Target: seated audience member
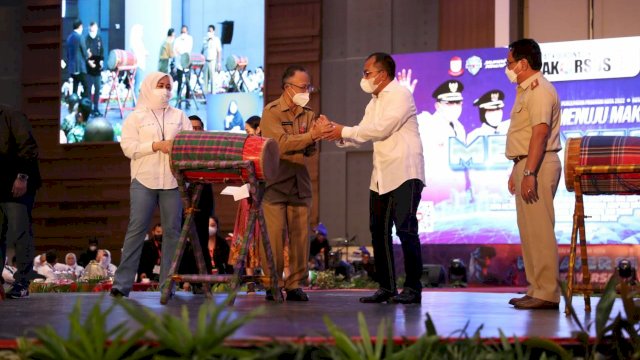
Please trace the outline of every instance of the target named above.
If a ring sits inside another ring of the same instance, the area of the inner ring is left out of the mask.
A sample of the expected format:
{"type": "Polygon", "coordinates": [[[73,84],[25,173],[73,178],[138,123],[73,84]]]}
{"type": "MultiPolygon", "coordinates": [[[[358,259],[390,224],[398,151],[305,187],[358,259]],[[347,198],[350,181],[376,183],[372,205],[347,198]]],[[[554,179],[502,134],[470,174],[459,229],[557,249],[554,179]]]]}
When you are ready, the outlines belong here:
{"type": "Polygon", "coordinates": [[[97,255],[96,260],[105,270],[107,274],[107,276],[112,276],[114,275],[116,270],[117,270],[117,266],[111,263],[111,254],[109,250],[103,249],[99,249],[97,255]]]}
{"type": "Polygon", "coordinates": [[[368,276],[372,281],[377,281],[374,263],[371,260],[370,254],[367,252],[363,252],[361,262],[355,264],[356,271],[363,275],[368,276]]]}
{"type": "Polygon", "coordinates": [[[208,251],[212,259],[213,267],[217,270],[218,274],[233,274],[233,267],[228,263],[230,252],[230,247],[226,239],[219,234],[218,229],[219,229],[218,225],[219,223],[216,217],[211,217],[209,224],[210,229],[216,229],[209,231],[208,251]]]}
{"type": "Polygon", "coordinates": [[[258,116],[254,115],[245,121],[245,130],[248,135],[254,135],[261,136],[261,132],[260,125],[261,118],[258,116]]]}
{"type": "Polygon", "coordinates": [[[149,279],[149,281],[159,281],[161,254],[163,232],[161,224],[157,223],[153,228],[149,237],[149,239],[144,241],[138,269],[138,280],[140,283],[144,279],[149,279]]]}
{"type": "Polygon", "coordinates": [[[325,225],[320,222],[315,229],[315,235],[314,239],[310,242],[310,258],[316,258],[323,251],[324,264],[322,264],[324,269],[329,269],[329,262],[331,247],[328,242],[327,237],[327,229],[325,225]]]}
{"type": "Polygon", "coordinates": [[[65,262],[68,269],[70,271],[74,274],[76,278],[82,277],[81,276],[85,268],[79,265],[78,266],[76,259],[76,255],[73,253],[67,253],[65,257],[65,262]]]}
{"type": "Polygon", "coordinates": [[[90,261],[95,260],[97,255],[98,245],[98,241],[96,237],[89,239],[89,242],[87,250],[81,254],[77,262],[78,264],[79,265],[86,268],[90,261]]]}
{"type": "MultiPolygon", "coordinates": [[[[2,276],[4,283],[5,283],[10,285],[14,283],[14,274],[17,269],[13,266],[10,265],[8,261],[5,260],[5,265],[2,272],[2,276]]],[[[16,259],[15,255],[12,259],[12,260],[11,264],[15,264],[16,260],[16,259]]]]}
{"type": "Polygon", "coordinates": [[[71,113],[65,117],[60,128],[64,131],[68,143],[76,143],[83,142],[86,128],[93,105],[89,99],[83,97],[80,101],[75,112],[71,113]]]}
{"type": "Polygon", "coordinates": [[[57,255],[55,250],[48,250],[45,255],[46,260],[44,264],[38,268],[37,272],[46,278],[45,282],[53,282],[55,279],[55,270],[54,266],[56,265],[57,261],[57,255]]]}

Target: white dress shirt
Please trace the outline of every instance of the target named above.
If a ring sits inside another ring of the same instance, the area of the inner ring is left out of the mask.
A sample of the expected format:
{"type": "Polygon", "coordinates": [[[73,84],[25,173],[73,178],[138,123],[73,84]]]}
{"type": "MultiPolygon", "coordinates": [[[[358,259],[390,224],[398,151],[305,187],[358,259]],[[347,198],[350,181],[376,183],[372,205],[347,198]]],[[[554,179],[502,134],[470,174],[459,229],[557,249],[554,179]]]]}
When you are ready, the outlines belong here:
{"type": "Polygon", "coordinates": [[[418,179],[425,183],[425,177],[423,153],[416,115],[416,109],[413,97],[410,91],[393,79],[377,96],[373,95],[365,110],[365,115],[357,126],[343,128],[342,135],[346,144],[357,144],[367,141],[373,141],[373,170],[370,185],[370,189],[382,195],[396,189],[406,181],[412,179],[418,179]]]}
{"type": "Polygon", "coordinates": [[[183,111],[168,106],[164,111],[159,109],[154,111],[144,108],[133,111],[126,119],[122,128],[121,148],[126,156],[131,159],[131,179],[137,179],[141,184],[150,189],[172,189],[177,187],[177,182],[170,169],[170,155],[159,151],[153,151],[151,143],[163,140],[172,140],[181,131],[193,129],[191,123],[183,111]]]}
{"type": "Polygon", "coordinates": [[[191,54],[193,49],[193,37],[188,34],[182,34],[174,40],[174,52],[177,58],[176,65],[179,69],[182,69],[182,65],[180,60],[181,54],[191,54]]]}

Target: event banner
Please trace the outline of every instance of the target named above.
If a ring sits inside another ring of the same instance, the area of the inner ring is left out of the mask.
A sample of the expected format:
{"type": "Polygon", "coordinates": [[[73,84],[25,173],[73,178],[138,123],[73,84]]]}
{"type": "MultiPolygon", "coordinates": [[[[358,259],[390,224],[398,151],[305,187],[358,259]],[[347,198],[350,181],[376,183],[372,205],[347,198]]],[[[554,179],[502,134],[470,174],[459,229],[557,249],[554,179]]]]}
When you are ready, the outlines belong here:
{"type": "MultiPolygon", "coordinates": [[[[478,49],[393,55],[397,64],[398,80],[412,91],[415,99],[425,160],[426,184],[418,211],[421,243],[519,244],[514,198],[507,190],[507,183],[513,164],[504,154],[507,134],[517,86],[510,83],[505,73],[507,48],[478,49]]],[[[566,139],[590,135],[640,136],[640,37],[621,38],[541,44],[544,76],[555,85],[561,101],[561,141],[564,149],[558,153],[564,164],[566,139]]],[[[589,243],[638,244],[640,240],[640,197],[619,195],[585,196],[586,232],[589,243]]],[[[570,244],[575,198],[575,193],[566,191],[563,173],[555,199],[556,231],[559,244],[570,244]]]]}

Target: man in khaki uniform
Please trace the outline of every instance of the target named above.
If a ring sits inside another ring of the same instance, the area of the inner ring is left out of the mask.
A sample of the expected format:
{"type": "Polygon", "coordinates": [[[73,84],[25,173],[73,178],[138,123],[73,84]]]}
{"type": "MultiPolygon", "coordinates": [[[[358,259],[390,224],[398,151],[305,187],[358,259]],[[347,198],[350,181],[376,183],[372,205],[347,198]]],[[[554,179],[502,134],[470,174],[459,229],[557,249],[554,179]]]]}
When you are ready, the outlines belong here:
{"type": "Polygon", "coordinates": [[[558,309],[560,297],[558,282],[559,277],[557,244],[554,231],[555,217],[553,201],[559,182],[561,171],[561,164],[557,153],[561,148],[559,135],[560,117],[560,101],[554,87],[540,72],[542,63],[539,45],[533,39],[521,39],[510,44],[505,72],[510,81],[518,84],[516,97],[511,114],[511,122],[507,135],[506,156],[515,162],[508,184],[509,191],[516,196],[517,219],[520,235],[526,275],[529,286],[526,296],[511,299],[509,303],[520,309],[558,309]]]}
{"type": "MultiPolygon", "coordinates": [[[[289,240],[289,261],[290,275],[281,282],[287,293],[287,301],[308,301],[308,297],[299,284],[308,277],[309,235],[309,216],[312,194],[311,181],[304,159],[316,152],[315,142],[331,132],[331,125],[327,123],[315,125],[315,113],[305,105],[309,102],[309,93],[313,91],[309,75],[306,69],[297,65],[292,65],[286,69],[282,79],[283,93],[278,99],[268,104],[264,108],[260,125],[263,136],[277,140],[280,151],[280,164],[277,177],[267,183],[264,198],[262,203],[267,229],[273,252],[277,275],[280,280],[284,269],[284,244],[287,236],[289,240]]],[[[266,300],[275,300],[277,294],[268,289],[266,300]]],[[[269,267],[263,268],[267,277],[271,274],[269,267]]],[[[262,263],[266,264],[265,252],[261,252],[262,263]]]]}

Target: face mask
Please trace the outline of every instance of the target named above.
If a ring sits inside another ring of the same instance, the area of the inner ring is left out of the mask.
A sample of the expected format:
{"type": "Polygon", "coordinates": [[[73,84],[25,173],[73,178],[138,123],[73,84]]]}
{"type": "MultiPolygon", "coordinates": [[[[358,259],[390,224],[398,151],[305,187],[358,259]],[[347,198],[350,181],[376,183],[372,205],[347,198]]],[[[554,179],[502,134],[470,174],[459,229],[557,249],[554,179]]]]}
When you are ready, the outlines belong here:
{"type": "Polygon", "coordinates": [[[374,84],[375,78],[372,78],[368,79],[362,78],[360,81],[360,86],[363,91],[370,94],[372,93],[376,90],[377,86],[377,85],[374,84]]]}
{"type": "Polygon", "coordinates": [[[507,67],[509,66],[505,67],[505,73],[511,83],[516,83],[518,74],[515,72],[515,68],[517,68],[517,64],[512,71],[511,69],[510,69],[507,67]]]}
{"type": "Polygon", "coordinates": [[[167,107],[169,103],[169,101],[171,97],[171,92],[168,90],[164,88],[155,88],[157,89],[153,89],[153,96],[156,97],[163,107],[167,107]]]}
{"type": "Polygon", "coordinates": [[[308,103],[310,99],[310,95],[307,91],[303,93],[296,93],[292,98],[293,103],[301,107],[303,107],[308,103]]]}
{"type": "Polygon", "coordinates": [[[91,31],[90,30],[89,35],[91,38],[95,38],[97,35],[97,31],[91,31]]]}
{"type": "Polygon", "coordinates": [[[154,235],[154,237],[155,241],[162,242],[162,235],[154,235]]]}
{"type": "Polygon", "coordinates": [[[210,227],[208,228],[209,234],[209,236],[215,236],[217,232],[217,227],[210,227]]]}
{"type": "Polygon", "coordinates": [[[93,245],[91,245],[90,247],[89,245],[89,250],[92,251],[96,251],[97,249],[97,247],[93,245]]]}

